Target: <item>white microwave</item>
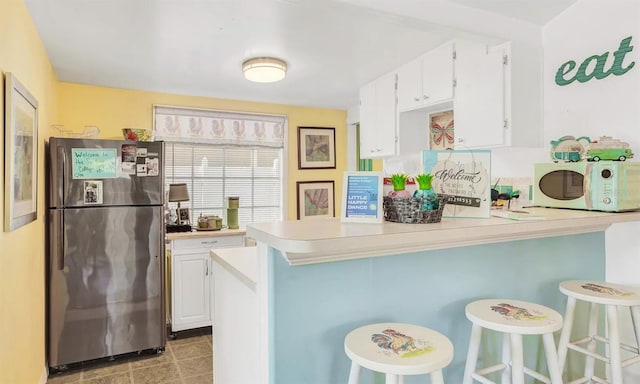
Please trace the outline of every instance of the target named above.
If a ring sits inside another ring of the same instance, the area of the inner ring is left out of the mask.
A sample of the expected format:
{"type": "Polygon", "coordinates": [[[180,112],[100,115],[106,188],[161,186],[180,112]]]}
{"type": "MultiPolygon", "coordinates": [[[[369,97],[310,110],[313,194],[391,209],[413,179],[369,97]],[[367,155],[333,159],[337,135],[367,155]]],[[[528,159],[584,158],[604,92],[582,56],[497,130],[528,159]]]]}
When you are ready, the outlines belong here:
{"type": "Polygon", "coordinates": [[[635,210],[640,209],[640,162],[607,161],[593,162],[584,161],[571,163],[542,163],[534,165],[533,203],[537,206],[617,212],[635,210]]]}

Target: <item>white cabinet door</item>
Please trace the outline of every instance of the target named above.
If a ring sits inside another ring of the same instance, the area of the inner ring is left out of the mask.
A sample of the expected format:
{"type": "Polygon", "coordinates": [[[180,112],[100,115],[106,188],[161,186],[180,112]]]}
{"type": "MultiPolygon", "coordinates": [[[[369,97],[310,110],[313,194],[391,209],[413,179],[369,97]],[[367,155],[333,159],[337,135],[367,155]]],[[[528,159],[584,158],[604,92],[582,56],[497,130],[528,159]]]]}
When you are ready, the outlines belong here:
{"type": "Polygon", "coordinates": [[[422,106],[422,58],[418,58],[400,67],[397,71],[398,80],[397,97],[397,107],[398,111],[404,111],[416,108],[422,106]]]}
{"type": "Polygon", "coordinates": [[[363,158],[378,158],[396,155],[396,77],[395,73],[389,73],[364,86],[360,90],[360,156],[363,158]]]}
{"type": "Polygon", "coordinates": [[[454,65],[453,54],[453,43],[446,43],[426,53],[420,57],[402,66],[397,70],[398,78],[398,97],[397,110],[401,112],[429,106],[446,101],[450,101],[453,97],[454,65]]]}
{"type": "Polygon", "coordinates": [[[173,291],[172,300],[172,332],[211,325],[210,308],[210,276],[211,272],[210,259],[208,253],[201,253],[177,255],[172,255],[173,264],[172,267],[172,287],[173,291]]]}
{"type": "Polygon", "coordinates": [[[375,155],[377,144],[377,126],[375,84],[373,82],[363,86],[360,90],[360,156],[363,158],[369,158],[375,155]]]}
{"type": "Polygon", "coordinates": [[[215,248],[238,247],[244,246],[244,235],[231,235],[229,236],[212,236],[173,240],[171,246],[171,328],[172,332],[212,325],[210,305],[210,292],[213,278],[211,267],[210,250],[215,248]]]}
{"type": "Polygon", "coordinates": [[[397,103],[396,90],[396,73],[390,73],[377,80],[376,84],[376,99],[377,111],[378,133],[378,157],[391,156],[396,155],[396,107],[397,103]]]}
{"type": "Polygon", "coordinates": [[[505,79],[503,59],[503,53],[502,49],[490,50],[486,45],[469,42],[457,41],[455,67],[456,85],[454,105],[455,131],[456,149],[502,146],[506,144],[505,139],[505,79]]]}
{"type": "Polygon", "coordinates": [[[433,104],[452,99],[454,95],[453,90],[454,73],[453,46],[451,42],[438,47],[422,56],[422,92],[421,96],[423,105],[433,104]]]}

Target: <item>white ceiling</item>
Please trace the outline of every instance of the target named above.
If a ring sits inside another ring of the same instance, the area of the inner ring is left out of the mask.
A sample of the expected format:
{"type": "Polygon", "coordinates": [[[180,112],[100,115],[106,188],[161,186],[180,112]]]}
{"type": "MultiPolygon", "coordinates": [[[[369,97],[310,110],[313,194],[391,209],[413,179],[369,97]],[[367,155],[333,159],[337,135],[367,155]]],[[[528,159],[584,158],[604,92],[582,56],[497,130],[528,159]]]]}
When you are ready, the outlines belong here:
{"type": "Polygon", "coordinates": [[[508,39],[502,30],[509,30],[520,37],[540,35],[541,26],[577,0],[55,0],[25,0],[59,80],[100,86],[297,105],[346,109],[357,104],[359,87],[453,37],[479,33],[485,38],[508,39]],[[288,75],[284,81],[268,84],[250,83],[242,77],[241,62],[256,56],[275,56],[289,63],[288,75]]]}

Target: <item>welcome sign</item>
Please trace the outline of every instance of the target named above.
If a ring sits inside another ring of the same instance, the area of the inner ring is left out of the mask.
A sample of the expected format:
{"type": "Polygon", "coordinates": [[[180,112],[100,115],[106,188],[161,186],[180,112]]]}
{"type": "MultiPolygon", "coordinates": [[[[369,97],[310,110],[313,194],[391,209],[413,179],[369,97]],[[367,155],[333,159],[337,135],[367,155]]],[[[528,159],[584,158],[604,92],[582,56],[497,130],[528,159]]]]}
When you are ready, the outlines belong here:
{"type": "Polygon", "coordinates": [[[490,217],[491,198],[490,193],[490,174],[491,154],[489,150],[445,150],[441,151],[423,151],[423,168],[425,173],[433,174],[432,187],[437,194],[445,194],[452,196],[447,203],[443,212],[443,217],[462,217],[485,218],[490,217]]]}

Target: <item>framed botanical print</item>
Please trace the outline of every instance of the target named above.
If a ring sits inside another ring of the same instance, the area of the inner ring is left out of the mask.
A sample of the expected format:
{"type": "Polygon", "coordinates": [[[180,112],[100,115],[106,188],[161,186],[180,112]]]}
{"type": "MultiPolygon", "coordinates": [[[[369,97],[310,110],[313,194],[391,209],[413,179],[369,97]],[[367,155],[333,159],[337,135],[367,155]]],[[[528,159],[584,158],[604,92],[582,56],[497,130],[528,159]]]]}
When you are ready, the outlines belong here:
{"type": "Polygon", "coordinates": [[[37,219],[37,164],[38,142],[38,104],[36,99],[18,80],[12,73],[5,73],[5,163],[4,182],[5,210],[4,231],[12,231],[37,219]]]}
{"type": "Polygon", "coordinates": [[[298,127],[298,169],[336,169],[335,140],[335,128],[298,127]]]}
{"type": "Polygon", "coordinates": [[[311,219],[331,218],[335,216],[334,189],[334,181],[303,181],[297,183],[297,216],[298,220],[311,219]]]}

